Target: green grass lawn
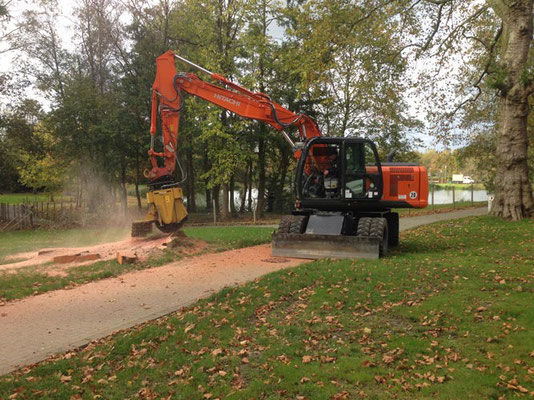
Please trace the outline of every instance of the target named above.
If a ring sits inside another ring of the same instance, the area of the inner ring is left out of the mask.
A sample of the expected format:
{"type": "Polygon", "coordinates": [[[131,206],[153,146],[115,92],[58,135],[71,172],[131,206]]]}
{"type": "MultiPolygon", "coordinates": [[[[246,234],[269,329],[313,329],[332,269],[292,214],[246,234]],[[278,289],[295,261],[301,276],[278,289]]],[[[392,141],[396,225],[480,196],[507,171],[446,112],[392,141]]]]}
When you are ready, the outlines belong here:
{"type": "Polygon", "coordinates": [[[479,202],[461,201],[457,201],[455,205],[451,204],[437,204],[433,206],[429,204],[426,208],[422,209],[413,209],[407,208],[395,209],[392,211],[398,212],[400,216],[406,217],[411,216],[415,216],[424,215],[447,212],[464,209],[473,208],[483,207],[487,207],[487,201],[479,202]]]}
{"type": "MultiPolygon", "coordinates": [[[[67,269],[66,276],[51,276],[46,273],[47,268],[54,268],[54,263],[43,266],[19,268],[15,273],[0,270],[0,300],[7,301],[88,282],[116,276],[130,271],[150,268],[178,260],[184,256],[179,249],[175,250],[166,249],[162,252],[156,254],[146,261],[120,265],[116,260],[106,261],[100,261],[90,265],[78,266],[67,269]]],[[[5,256],[23,251],[29,251],[47,247],[85,246],[124,239],[129,237],[129,230],[118,228],[113,230],[81,229],[75,229],[60,231],[21,231],[0,233],[0,259],[5,256]]],[[[220,251],[228,249],[244,247],[269,242],[273,228],[259,227],[191,227],[183,229],[188,237],[201,239],[211,244],[206,251],[220,251]]]]}
{"type": "Polygon", "coordinates": [[[453,187],[456,189],[466,190],[470,190],[473,185],[474,190],[484,190],[485,188],[483,184],[479,183],[472,184],[454,183],[442,183],[440,184],[431,184],[431,186],[435,186],[436,190],[445,189],[452,189],[453,187]]]}
{"type": "MultiPolygon", "coordinates": [[[[50,195],[43,193],[34,194],[30,193],[10,193],[8,194],[0,194],[0,203],[17,204],[28,202],[50,202],[50,195]]],[[[54,199],[56,202],[63,201],[71,201],[71,197],[69,196],[54,195],[54,199]]]]}
{"type": "Polygon", "coordinates": [[[243,286],[226,289],[179,312],[125,331],[31,368],[0,377],[0,398],[49,398],[60,399],[81,398],[266,399],[311,399],[400,398],[487,399],[510,398],[534,392],[534,308],[532,304],[534,288],[534,221],[506,222],[490,217],[478,217],[430,225],[404,233],[400,247],[388,258],[381,260],[321,260],[289,270],[277,272],[243,286]]]}

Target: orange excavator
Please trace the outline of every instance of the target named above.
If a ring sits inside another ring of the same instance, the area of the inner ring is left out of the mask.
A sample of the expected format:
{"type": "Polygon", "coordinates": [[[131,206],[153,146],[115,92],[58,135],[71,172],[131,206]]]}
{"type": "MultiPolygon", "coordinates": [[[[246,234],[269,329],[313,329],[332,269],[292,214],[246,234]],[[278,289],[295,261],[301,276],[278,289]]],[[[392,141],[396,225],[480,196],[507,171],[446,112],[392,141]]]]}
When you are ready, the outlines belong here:
{"type": "Polygon", "coordinates": [[[386,255],[389,246],[397,246],[399,239],[399,216],[392,208],[423,208],[427,206],[428,180],[425,167],[410,163],[396,163],[392,161],[394,153],[390,153],[386,162],[380,162],[376,146],[372,141],[361,138],[323,136],[315,120],[305,114],[296,114],[273,101],[268,95],[251,91],[215,73],[209,71],[169,51],[156,59],[157,68],[156,77],[152,87],[151,142],[149,153],[152,169],[144,172],[150,181],[147,196],[149,211],[145,219],[132,225],[132,236],[140,236],[149,232],[153,223],[163,232],[171,233],[179,229],[187,219],[187,211],[183,204],[182,183],[174,178],[177,161],[177,141],[180,113],[184,106],[184,94],[196,96],[245,118],[263,121],[281,133],[293,149],[297,162],[295,183],[296,201],[293,213],[282,218],[277,232],[272,235],[272,255],[277,256],[311,258],[376,258],[386,255]],[[210,77],[214,83],[204,81],[195,73],[176,72],[176,59],[200,71],[210,77]],[[158,113],[161,121],[163,151],[155,152],[158,113]],[[295,141],[285,130],[290,127],[297,127],[298,137],[295,141]]]}

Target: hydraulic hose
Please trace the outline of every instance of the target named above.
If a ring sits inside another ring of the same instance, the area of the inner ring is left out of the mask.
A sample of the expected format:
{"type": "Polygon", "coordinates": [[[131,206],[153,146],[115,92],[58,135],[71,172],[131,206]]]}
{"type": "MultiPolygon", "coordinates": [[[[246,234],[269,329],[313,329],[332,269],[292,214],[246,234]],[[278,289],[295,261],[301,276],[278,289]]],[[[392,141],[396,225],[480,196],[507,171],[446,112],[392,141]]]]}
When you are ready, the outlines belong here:
{"type": "Polygon", "coordinates": [[[297,116],[294,120],[289,123],[284,123],[279,120],[275,106],[271,103],[269,103],[269,104],[271,108],[273,117],[276,123],[280,125],[285,128],[294,125],[301,117],[302,116],[297,116]]]}

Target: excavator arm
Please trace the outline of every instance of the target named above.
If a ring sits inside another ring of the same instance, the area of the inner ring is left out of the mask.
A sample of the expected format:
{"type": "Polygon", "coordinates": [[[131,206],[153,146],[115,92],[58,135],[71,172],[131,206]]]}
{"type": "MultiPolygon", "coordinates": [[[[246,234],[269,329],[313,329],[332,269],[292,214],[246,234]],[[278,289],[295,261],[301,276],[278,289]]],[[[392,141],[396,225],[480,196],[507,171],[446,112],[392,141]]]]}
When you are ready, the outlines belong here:
{"type": "Polygon", "coordinates": [[[174,182],[173,177],[177,161],[176,154],[180,112],[184,105],[184,93],[198,97],[245,118],[264,122],[281,132],[293,148],[296,158],[300,157],[301,149],[284,130],[289,127],[296,127],[299,133],[299,142],[322,135],[316,122],[309,116],[302,114],[296,114],[270,99],[269,95],[251,91],[233,82],[218,74],[213,73],[175,54],[170,50],[156,59],[156,75],[152,88],[152,100],[150,132],[151,136],[151,145],[148,152],[152,168],[145,171],[145,175],[150,181],[149,185],[151,190],[146,194],[150,209],[144,221],[134,223],[132,227],[132,236],[140,236],[146,233],[153,222],[164,232],[171,232],[179,229],[188,216],[182,201],[183,194],[178,182],[174,182]],[[176,72],[175,59],[178,59],[211,77],[217,83],[211,83],[203,80],[193,73],[176,72]],[[155,138],[157,134],[158,112],[160,117],[163,146],[163,151],[155,152],[155,138]],[[158,162],[159,158],[163,159],[163,167],[158,162]]]}
{"type": "Polygon", "coordinates": [[[152,89],[152,107],[150,132],[152,136],[151,147],[149,154],[153,169],[145,175],[152,180],[174,173],[180,110],[183,108],[183,92],[198,97],[245,118],[264,122],[281,132],[294,149],[296,157],[300,156],[300,151],[284,130],[290,126],[297,127],[301,141],[322,135],[317,124],[311,117],[301,114],[296,114],[273,101],[265,94],[251,91],[229,80],[218,74],[213,73],[175,54],[170,50],[156,59],[157,67],[156,77],[152,89]],[[220,85],[204,81],[193,73],[176,72],[175,59],[180,60],[207,74],[220,85]],[[156,126],[158,107],[160,114],[164,148],[164,152],[155,152],[153,144],[156,133],[156,126]],[[158,168],[157,157],[163,157],[165,166],[158,168]]]}

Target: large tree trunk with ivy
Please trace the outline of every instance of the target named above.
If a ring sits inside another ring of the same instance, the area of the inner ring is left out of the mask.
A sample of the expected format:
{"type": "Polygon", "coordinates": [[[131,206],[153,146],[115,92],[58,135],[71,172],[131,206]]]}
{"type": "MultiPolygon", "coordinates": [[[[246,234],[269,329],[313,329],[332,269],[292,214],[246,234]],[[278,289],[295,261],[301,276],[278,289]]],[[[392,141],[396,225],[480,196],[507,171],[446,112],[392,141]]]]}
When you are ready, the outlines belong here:
{"type": "Polygon", "coordinates": [[[534,88],[534,81],[527,71],[527,61],[533,32],[532,15],[534,0],[522,0],[506,3],[502,0],[488,0],[503,22],[502,55],[502,68],[504,75],[502,81],[498,82],[501,98],[499,135],[497,147],[497,172],[495,184],[496,190],[496,195],[491,214],[505,218],[517,220],[534,216],[534,204],[532,192],[532,185],[528,178],[528,171],[527,152],[528,148],[527,125],[529,110],[528,98],[534,88]]]}

